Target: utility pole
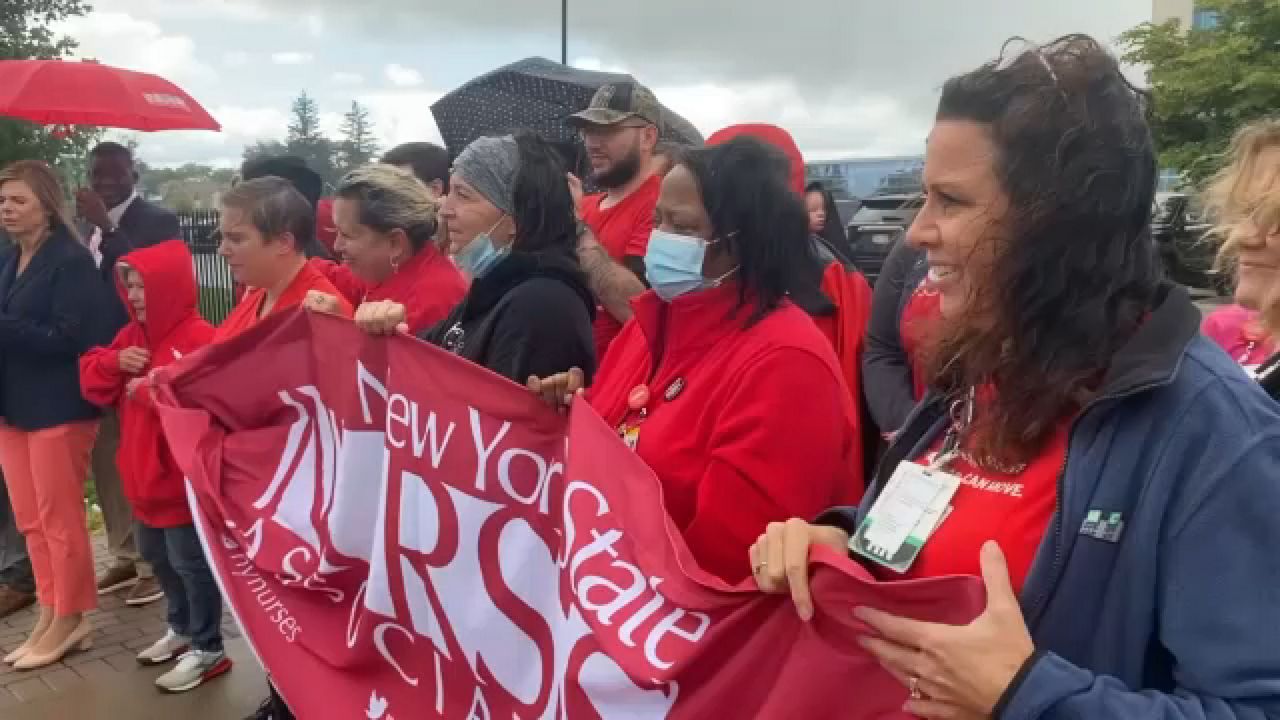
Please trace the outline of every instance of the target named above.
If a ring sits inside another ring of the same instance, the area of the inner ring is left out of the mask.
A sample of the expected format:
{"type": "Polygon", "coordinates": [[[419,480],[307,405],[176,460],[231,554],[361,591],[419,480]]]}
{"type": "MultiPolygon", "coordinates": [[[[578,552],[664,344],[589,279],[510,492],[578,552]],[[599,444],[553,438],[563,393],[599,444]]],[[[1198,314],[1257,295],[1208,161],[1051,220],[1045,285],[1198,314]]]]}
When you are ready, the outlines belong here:
{"type": "Polygon", "coordinates": [[[562,65],[567,65],[567,4],[568,0],[561,0],[561,59],[562,65]]]}

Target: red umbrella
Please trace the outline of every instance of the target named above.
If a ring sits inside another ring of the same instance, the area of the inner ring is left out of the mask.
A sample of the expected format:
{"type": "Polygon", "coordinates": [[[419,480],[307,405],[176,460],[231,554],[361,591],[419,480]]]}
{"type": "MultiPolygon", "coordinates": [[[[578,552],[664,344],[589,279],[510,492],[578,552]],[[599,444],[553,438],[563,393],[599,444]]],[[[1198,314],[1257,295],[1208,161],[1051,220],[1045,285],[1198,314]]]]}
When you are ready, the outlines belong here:
{"type": "Polygon", "coordinates": [[[0,115],[20,118],[46,125],[77,125],[122,128],[144,131],[188,129],[220,130],[220,125],[188,94],[170,82],[154,75],[126,70],[88,61],[81,62],[54,60],[0,60],[0,115]]]}

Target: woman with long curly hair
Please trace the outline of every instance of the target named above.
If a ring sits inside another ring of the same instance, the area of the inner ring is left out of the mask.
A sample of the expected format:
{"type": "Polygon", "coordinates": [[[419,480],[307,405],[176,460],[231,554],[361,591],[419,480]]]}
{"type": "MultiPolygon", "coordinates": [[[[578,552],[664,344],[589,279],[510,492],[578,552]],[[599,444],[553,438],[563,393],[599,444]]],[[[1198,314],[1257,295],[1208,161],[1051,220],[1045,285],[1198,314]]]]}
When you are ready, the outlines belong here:
{"type": "Polygon", "coordinates": [[[980,574],[987,591],[987,609],[967,626],[936,625],[867,608],[850,609],[867,626],[863,645],[903,686],[907,711],[921,718],[1219,719],[1276,717],[1280,712],[1280,628],[1274,617],[1280,602],[1280,483],[1280,409],[1199,331],[1199,313],[1184,289],[1163,282],[1149,227],[1157,168],[1144,95],[1129,84],[1115,59],[1089,37],[1069,36],[954,77],[944,85],[925,160],[926,204],[909,232],[909,242],[924,250],[942,317],[928,341],[930,390],[892,444],[861,506],[828,510],[813,525],[799,519],[769,526],[749,552],[757,581],[766,592],[790,592],[802,618],[817,613],[805,577],[812,544],[849,552],[883,580],[980,574]]]}

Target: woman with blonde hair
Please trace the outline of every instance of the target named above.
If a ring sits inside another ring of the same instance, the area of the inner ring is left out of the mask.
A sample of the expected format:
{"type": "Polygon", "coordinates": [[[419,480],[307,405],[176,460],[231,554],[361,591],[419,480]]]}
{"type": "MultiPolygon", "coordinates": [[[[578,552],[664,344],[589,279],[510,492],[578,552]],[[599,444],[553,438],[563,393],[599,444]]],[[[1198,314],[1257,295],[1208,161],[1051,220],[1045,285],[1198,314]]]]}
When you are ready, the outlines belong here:
{"type": "Polygon", "coordinates": [[[1280,117],[1257,121],[1244,127],[1235,135],[1228,153],[1229,162],[1215,178],[1206,193],[1206,206],[1217,224],[1213,232],[1222,242],[1219,266],[1232,269],[1235,274],[1235,304],[1219,309],[1206,318],[1202,330],[1252,374],[1277,351],[1277,339],[1280,335],[1280,117]]]}
{"type": "MultiPolygon", "coordinates": [[[[465,296],[468,282],[452,261],[432,240],[438,231],[438,203],[419,179],[403,169],[384,164],[371,164],[349,172],[339,184],[332,212],[338,235],[333,248],[343,263],[330,271],[328,277],[354,307],[366,302],[391,301],[405,306],[408,331],[418,334],[443,320],[465,296]]],[[[333,311],[337,298],[314,292],[305,305],[318,311],[333,311]]]]}
{"type": "Polygon", "coordinates": [[[98,428],[99,411],[81,397],[77,357],[99,341],[105,324],[96,315],[104,300],[97,267],[73,228],[58,179],[46,163],[21,160],[0,171],[0,224],[15,243],[0,255],[0,429],[0,458],[18,525],[26,540],[35,575],[40,613],[28,640],[3,659],[20,669],[33,669],[57,662],[74,647],[88,648],[92,626],[84,613],[96,607],[95,576],[82,490],[98,428]]]}

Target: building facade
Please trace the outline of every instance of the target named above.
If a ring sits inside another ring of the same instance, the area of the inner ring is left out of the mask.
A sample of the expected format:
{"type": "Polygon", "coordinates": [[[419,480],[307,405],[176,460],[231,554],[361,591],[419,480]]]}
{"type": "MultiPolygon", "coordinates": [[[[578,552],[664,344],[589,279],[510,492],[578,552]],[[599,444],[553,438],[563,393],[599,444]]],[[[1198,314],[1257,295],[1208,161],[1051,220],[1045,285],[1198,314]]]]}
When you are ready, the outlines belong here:
{"type": "Polygon", "coordinates": [[[1177,20],[1181,28],[1201,30],[1210,29],[1217,26],[1219,19],[1217,12],[1206,8],[1199,7],[1195,0],[1153,0],[1152,7],[1152,19],[1154,23],[1160,24],[1172,20],[1177,20]]]}

